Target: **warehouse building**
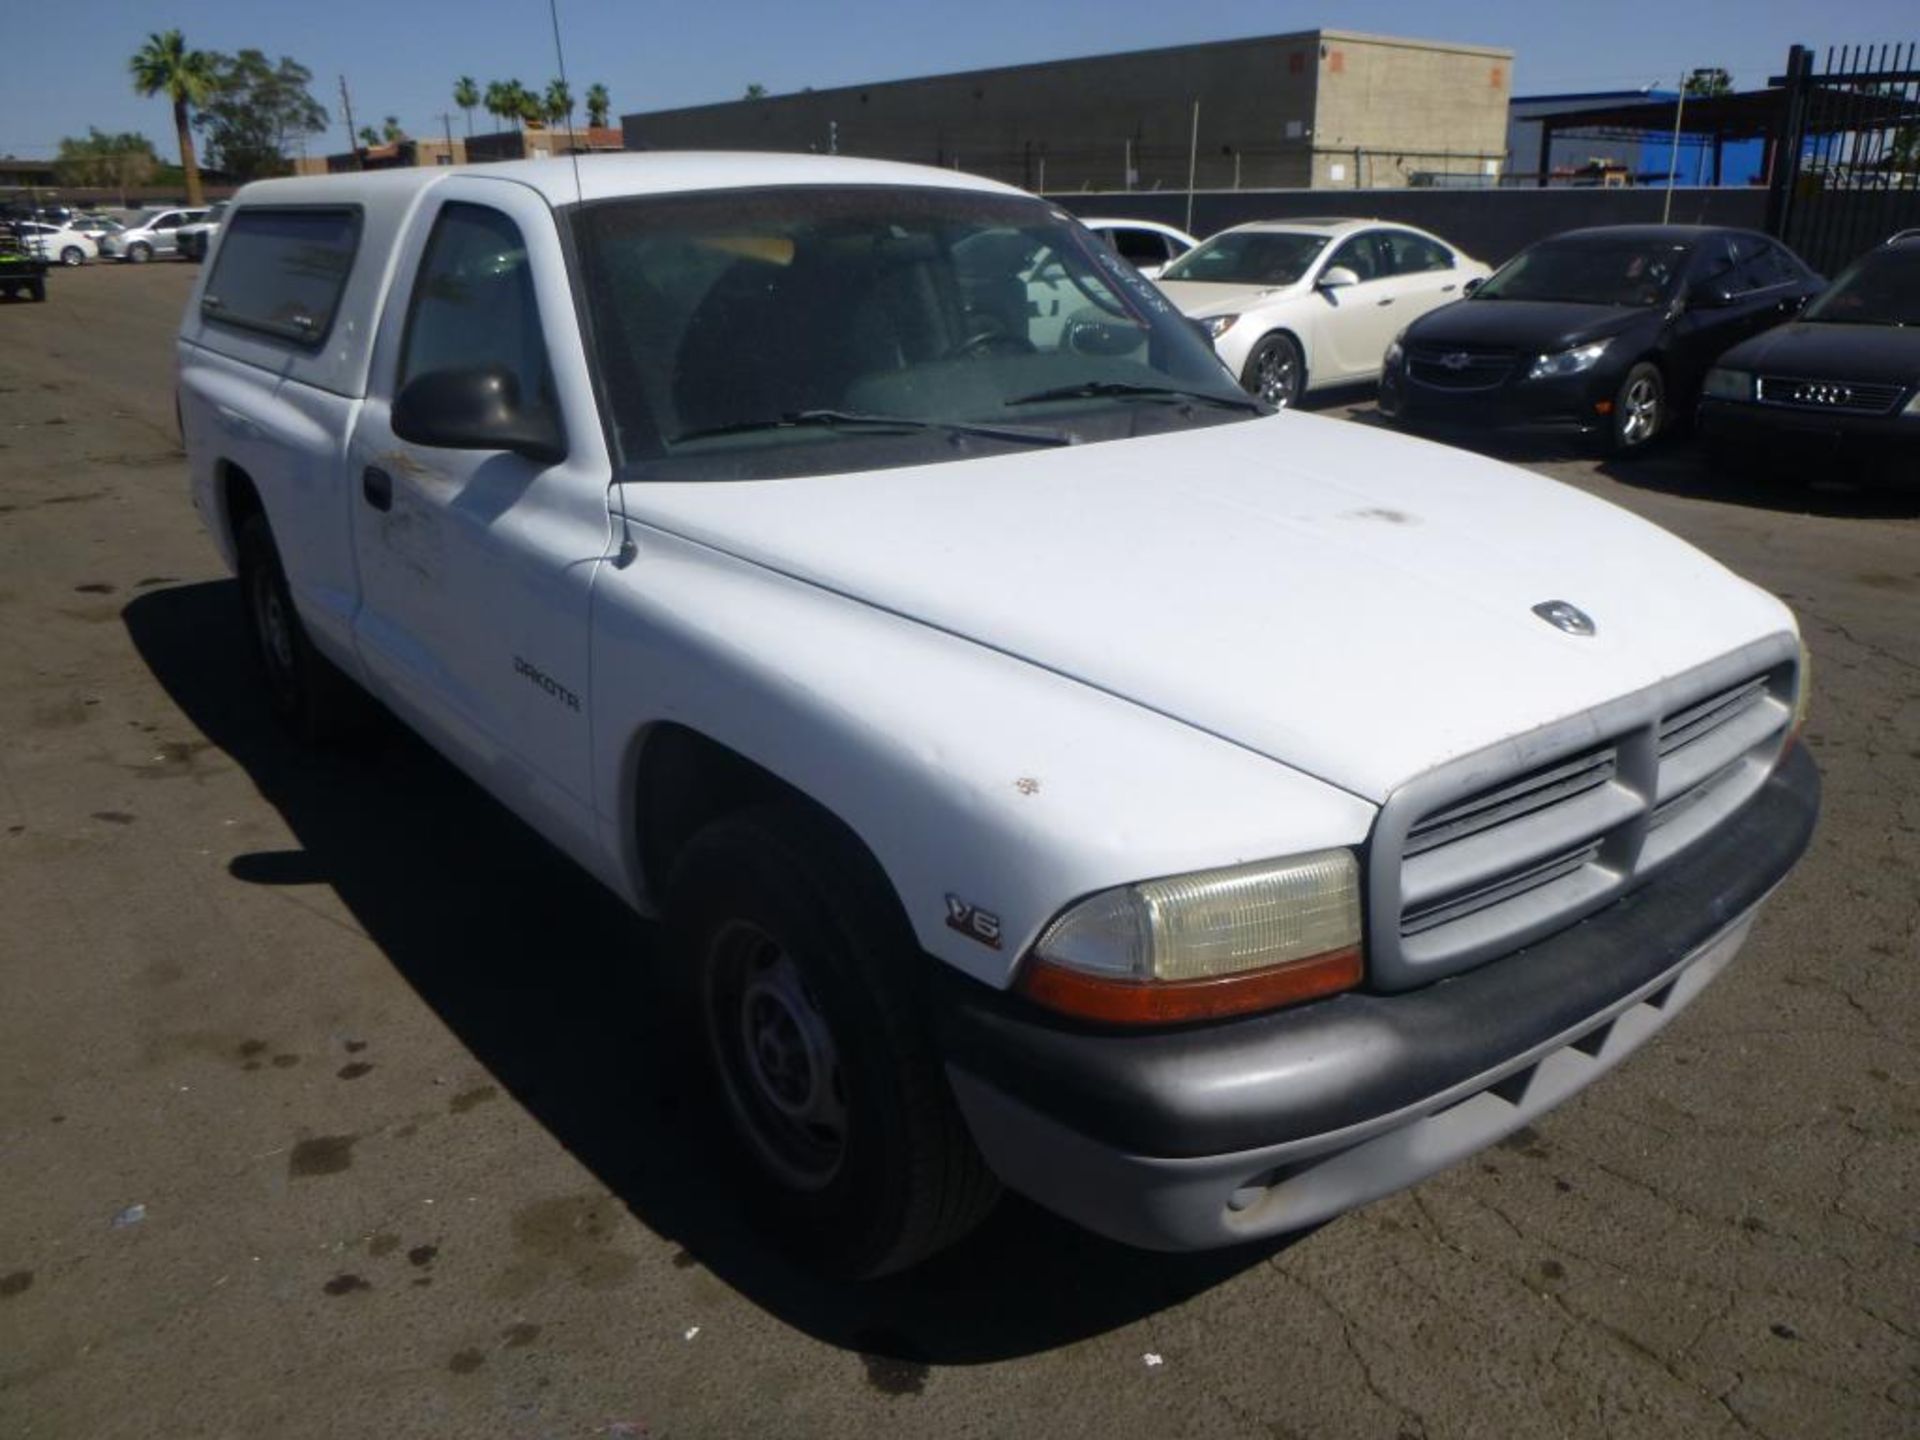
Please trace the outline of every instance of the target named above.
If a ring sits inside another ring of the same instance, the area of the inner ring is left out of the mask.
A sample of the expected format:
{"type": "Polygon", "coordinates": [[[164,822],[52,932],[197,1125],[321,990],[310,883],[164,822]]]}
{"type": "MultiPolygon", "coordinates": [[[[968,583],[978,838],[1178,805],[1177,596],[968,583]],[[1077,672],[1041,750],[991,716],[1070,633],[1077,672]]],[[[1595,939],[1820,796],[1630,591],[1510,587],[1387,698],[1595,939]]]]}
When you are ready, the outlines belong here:
{"type": "Polygon", "coordinates": [[[1511,50],[1315,29],[1298,33],[998,68],[627,115],[621,118],[628,149],[736,149],[840,153],[955,167],[1040,191],[1186,189],[1191,166],[1197,188],[1371,188],[1429,184],[1495,184],[1506,156],[1511,50]]]}

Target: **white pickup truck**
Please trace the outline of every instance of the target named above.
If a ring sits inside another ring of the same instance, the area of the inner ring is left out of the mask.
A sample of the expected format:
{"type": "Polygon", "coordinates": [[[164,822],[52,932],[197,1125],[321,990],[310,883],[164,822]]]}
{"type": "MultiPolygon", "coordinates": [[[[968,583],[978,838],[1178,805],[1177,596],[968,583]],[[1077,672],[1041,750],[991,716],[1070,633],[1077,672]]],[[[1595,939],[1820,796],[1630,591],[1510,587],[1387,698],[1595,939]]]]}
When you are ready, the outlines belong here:
{"type": "Polygon", "coordinates": [[[1813,830],[1819,779],[1796,736],[1808,682],[1793,616],[1782,604],[1662,531],[1584,494],[1489,460],[1343,421],[1265,411],[1151,284],[1054,206],[997,184],[919,167],[816,157],[652,154],[262,182],[237,194],[181,326],[177,384],[196,507],[236,571],[271,702],[296,731],[318,736],[365,690],[664,930],[659,952],[685,1037],[771,1226],[845,1274],[897,1270],[966,1232],[1005,1184],[1103,1233],[1146,1247],[1213,1247],[1306,1226],[1424,1177],[1529,1122],[1647,1041],[1727,963],[1813,830]]]}

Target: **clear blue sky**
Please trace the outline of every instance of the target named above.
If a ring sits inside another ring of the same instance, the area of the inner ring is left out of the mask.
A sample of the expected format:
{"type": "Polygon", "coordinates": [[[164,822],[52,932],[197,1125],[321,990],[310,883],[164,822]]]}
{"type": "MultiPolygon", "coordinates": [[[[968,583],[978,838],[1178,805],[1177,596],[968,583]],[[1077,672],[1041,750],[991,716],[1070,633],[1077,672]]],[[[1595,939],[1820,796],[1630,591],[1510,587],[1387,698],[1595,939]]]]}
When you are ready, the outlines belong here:
{"type": "MultiPolygon", "coordinates": [[[[1719,64],[1745,88],[1780,70],[1788,46],[1920,40],[1920,7],[1911,0],[1849,0],[1843,5],[1777,0],[1580,0],[1448,0],[1348,0],[1342,4],[1256,3],[1252,0],[1078,0],[971,0],[937,5],[859,0],[824,6],[800,0],[739,0],[661,5],[624,0],[559,0],[574,94],[598,80],[610,88],[615,113],[737,98],[751,81],[776,92],[1324,26],[1502,46],[1514,49],[1517,94],[1672,84],[1684,69],[1719,64]]],[[[311,142],[316,152],[345,148],[337,79],[345,72],[361,126],[395,114],[411,134],[437,134],[455,77],[518,78],[537,87],[556,73],[545,0],[505,4],[439,0],[13,0],[0,62],[0,154],[52,156],[61,137],[88,128],[142,130],[168,159],[176,152],[166,105],[132,95],[125,63],[151,30],[178,25],[194,48],[290,55],[315,72],[314,94],[335,118],[332,130],[311,142]]]]}

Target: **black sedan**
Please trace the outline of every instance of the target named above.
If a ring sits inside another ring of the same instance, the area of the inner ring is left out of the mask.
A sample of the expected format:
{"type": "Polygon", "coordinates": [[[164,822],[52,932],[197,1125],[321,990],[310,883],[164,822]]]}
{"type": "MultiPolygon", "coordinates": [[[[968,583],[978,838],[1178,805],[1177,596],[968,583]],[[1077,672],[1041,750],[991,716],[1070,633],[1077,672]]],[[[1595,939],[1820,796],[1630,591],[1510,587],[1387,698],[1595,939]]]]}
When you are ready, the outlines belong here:
{"type": "Polygon", "coordinates": [[[1692,406],[1706,372],[1724,350],[1795,315],[1822,287],[1821,279],[1778,242],[1754,232],[1721,228],[1647,225],[1576,230],[1539,242],[1508,262],[1466,299],[1430,313],[1408,327],[1386,353],[1380,400],[1382,410],[1410,427],[1516,427],[1558,429],[1602,436],[1617,451],[1649,444],[1692,406]]]}
{"type": "Polygon", "coordinates": [[[1754,449],[1799,440],[1872,452],[1920,456],[1920,231],[1903,233],[1859,260],[1795,321],[1730,349],[1706,376],[1699,414],[1701,431],[1720,448],[1754,449]]]}

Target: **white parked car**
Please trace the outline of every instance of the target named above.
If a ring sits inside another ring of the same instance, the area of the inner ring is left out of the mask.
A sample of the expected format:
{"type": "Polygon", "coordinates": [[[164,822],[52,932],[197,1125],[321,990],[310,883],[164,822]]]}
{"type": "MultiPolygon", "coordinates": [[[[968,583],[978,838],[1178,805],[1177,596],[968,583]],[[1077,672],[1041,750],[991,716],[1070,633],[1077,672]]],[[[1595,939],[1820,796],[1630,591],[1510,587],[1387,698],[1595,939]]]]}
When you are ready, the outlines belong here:
{"type": "Polygon", "coordinates": [[[78,266],[98,256],[98,248],[94,240],[80,230],[68,226],[39,221],[19,221],[15,227],[25,243],[48,261],[70,267],[78,266]]]}
{"type": "Polygon", "coordinates": [[[1336,219],[1251,223],[1218,233],[1160,273],[1159,286],[1185,314],[1205,324],[1220,356],[1246,389],[1278,407],[1290,406],[1311,390],[1378,379],[1386,350],[1398,332],[1417,317],[1461,297],[1492,271],[1426,231],[1386,222],[1336,219]]]}
{"type": "Polygon", "coordinates": [[[206,207],[169,209],[150,213],[122,230],[101,240],[102,255],[143,264],[159,255],[172,255],[177,251],[177,233],[182,227],[202,220],[208,212],[206,207]]]}
{"type": "Polygon", "coordinates": [[[1168,264],[1184,255],[1199,243],[1194,237],[1175,227],[1150,220],[1126,218],[1094,218],[1081,221],[1085,226],[1109,242],[1116,251],[1149,278],[1157,277],[1168,264]]]}
{"type": "Polygon", "coordinates": [[[673,1072],[736,1151],[744,1196],[812,1262],[863,1275],[903,1267],[968,1230],[1005,1184],[1109,1236],[1162,1249],[1213,1247],[1307,1226],[1417,1180],[1524,1126],[1634,1052],[1726,966],[1812,833],[1820,782],[1799,736],[1807,674],[1791,611],[1678,539],[1596,497],[1470,453],[1250,400],[1153,284],[1044,200],[952,171],[822,156],[653,153],[264,181],[239,192],[181,323],[177,391],[194,504],[232,566],[264,696],[297,734],[319,735],[371,694],[631,906],[666,922],[631,962],[660,966],[673,1072]]]}

